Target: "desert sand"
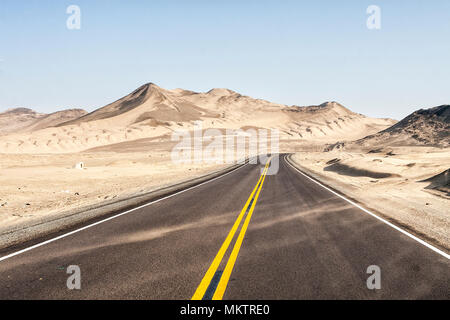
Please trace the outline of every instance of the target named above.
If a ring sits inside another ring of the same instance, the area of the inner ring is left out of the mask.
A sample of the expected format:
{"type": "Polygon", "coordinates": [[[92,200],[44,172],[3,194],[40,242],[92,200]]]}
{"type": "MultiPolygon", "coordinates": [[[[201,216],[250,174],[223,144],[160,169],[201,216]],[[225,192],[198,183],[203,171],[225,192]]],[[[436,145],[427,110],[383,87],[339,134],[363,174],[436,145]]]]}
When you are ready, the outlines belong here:
{"type": "Polygon", "coordinates": [[[35,221],[41,221],[46,217],[50,218],[61,212],[130,197],[136,194],[149,192],[170,185],[201,176],[224,167],[225,165],[210,163],[175,164],[170,160],[168,152],[144,152],[106,153],[97,152],[50,155],[26,155],[12,154],[0,156],[0,234],[21,225],[28,225],[35,221]],[[83,162],[84,169],[75,168],[76,163],[83,162]]]}

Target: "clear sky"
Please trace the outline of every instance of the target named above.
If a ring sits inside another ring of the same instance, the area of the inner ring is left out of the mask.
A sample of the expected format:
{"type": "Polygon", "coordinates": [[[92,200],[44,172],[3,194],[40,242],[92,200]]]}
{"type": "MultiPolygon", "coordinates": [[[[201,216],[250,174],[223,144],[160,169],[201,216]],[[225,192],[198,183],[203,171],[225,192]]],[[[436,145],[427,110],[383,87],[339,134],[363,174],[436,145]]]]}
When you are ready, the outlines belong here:
{"type": "Polygon", "coordinates": [[[226,0],[183,1],[103,0],[0,0],[0,112],[12,107],[28,107],[45,113],[67,108],[82,108],[91,111],[125,95],[144,83],[151,82],[168,89],[181,88],[204,92],[214,87],[225,87],[250,96],[285,104],[310,105],[332,100],[340,102],[354,111],[371,116],[401,118],[417,109],[450,103],[450,0],[421,1],[381,0],[302,1],[226,0]],[[74,4],[81,8],[81,30],[70,30],[66,27],[67,7],[74,4]],[[366,25],[368,5],[379,5],[381,12],[381,30],[369,30],[366,25]]]}

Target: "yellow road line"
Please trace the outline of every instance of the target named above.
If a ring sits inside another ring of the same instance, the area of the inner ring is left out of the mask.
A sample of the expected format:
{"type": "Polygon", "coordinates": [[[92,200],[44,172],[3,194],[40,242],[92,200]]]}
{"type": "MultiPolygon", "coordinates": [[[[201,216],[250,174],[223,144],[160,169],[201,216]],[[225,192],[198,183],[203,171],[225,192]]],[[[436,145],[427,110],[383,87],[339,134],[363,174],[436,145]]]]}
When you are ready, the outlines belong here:
{"type": "MultiPolygon", "coordinates": [[[[246,232],[250,222],[253,212],[264,182],[268,168],[267,170],[267,164],[266,167],[262,177],[263,177],[257,193],[250,209],[242,227],[238,237],[221,278],[219,283],[213,296],[213,300],[220,300],[222,299],[226,289],[232,272],[238,255],[246,232]]],[[[270,163],[270,160],[267,162],[270,163]]]]}
{"type": "MultiPolygon", "coordinates": [[[[263,180],[263,175],[262,173],[256,185],[246,203],[240,213],[228,235],[222,245],[213,261],[193,296],[191,300],[201,300],[205,294],[207,289],[217,270],[233,238],[250,203],[254,195],[258,188],[259,183],[263,180]]],[[[267,163],[265,169],[267,169],[267,163]]]]}

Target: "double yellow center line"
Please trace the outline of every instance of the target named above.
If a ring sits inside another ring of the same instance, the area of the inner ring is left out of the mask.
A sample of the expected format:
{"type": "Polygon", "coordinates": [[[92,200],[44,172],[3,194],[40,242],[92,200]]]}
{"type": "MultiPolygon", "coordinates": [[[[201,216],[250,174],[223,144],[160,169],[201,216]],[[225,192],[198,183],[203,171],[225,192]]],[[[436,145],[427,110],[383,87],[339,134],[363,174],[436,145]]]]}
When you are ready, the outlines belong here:
{"type": "Polygon", "coordinates": [[[210,287],[213,279],[220,276],[220,281],[219,281],[212,297],[213,300],[220,300],[222,299],[226,289],[240,249],[246,232],[248,227],[257,201],[263,185],[270,162],[270,158],[266,164],[264,169],[256,185],[245,204],[235,222],[233,226],[222,245],[210,266],[192,298],[192,300],[199,300],[207,298],[205,294],[210,287]],[[222,274],[217,273],[217,270],[235,235],[240,225],[243,218],[248,211],[248,213],[245,220],[226,265],[226,266],[222,274]]]}

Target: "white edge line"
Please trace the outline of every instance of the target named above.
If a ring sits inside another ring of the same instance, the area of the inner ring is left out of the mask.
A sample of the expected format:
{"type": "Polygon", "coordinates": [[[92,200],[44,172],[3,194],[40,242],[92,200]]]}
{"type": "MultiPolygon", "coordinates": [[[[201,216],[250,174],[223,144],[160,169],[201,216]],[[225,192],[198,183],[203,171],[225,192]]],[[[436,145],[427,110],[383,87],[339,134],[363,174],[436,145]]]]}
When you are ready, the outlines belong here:
{"type": "Polygon", "coordinates": [[[366,213],[372,216],[393,228],[418,242],[432,250],[450,260],[450,255],[439,249],[433,246],[421,239],[406,231],[384,219],[366,209],[354,202],[350,200],[338,193],[327,187],[321,183],[305,174],[302,172],[288,161],[285,156],[284,158],[286,163],[298,172],[309,179],[322,187],[330,192],[346,201],[360,209],[366,213]]]}
{"type": "Polygon", "coordinates": [[[72,231],[29,247],[2,257],[0,258],[0,262],[10,258],[50,243],[69,236],[87,229],[108,221],[119,217],[153,204],[164,200],[185,192],[201,186],[203,185],[224,177],[248,165],[250,163],[248,162],[243,165],[231,171],[219,176],[196,185],[182,190],[175,193],[131,209],[126,211],[104,219],[72,231]]]}

